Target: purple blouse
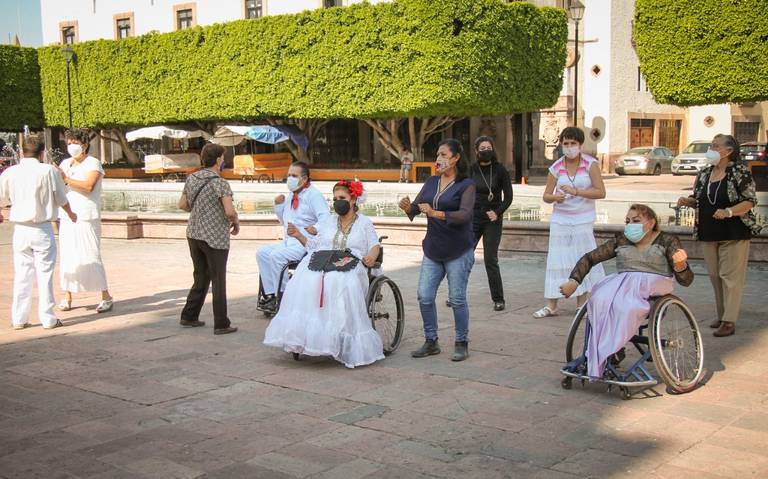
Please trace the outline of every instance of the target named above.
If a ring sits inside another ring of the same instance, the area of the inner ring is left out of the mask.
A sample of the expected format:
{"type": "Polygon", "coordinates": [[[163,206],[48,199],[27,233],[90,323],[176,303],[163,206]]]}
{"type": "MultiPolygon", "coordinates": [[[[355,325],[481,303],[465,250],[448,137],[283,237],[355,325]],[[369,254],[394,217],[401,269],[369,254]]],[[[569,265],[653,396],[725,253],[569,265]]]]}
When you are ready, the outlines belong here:
{"type": "Polygon", "coordinates": [[[435,198],[438,194],[440,176],[431,176],[427,180],[416,198],[412,203],[408,215],[411,220],[420,213],[418,205],[422,203],[429,203],[434,209],[445,213],[445,220],[433,218],[428,218],[426,235],[422,243],[424,254],[431,260],[441,262],[450,261],[459,257],[475,246],[472,223],[476,189],[474,181],[470,178],[466,178],[453,184],[440,194],[435,205],[435,198]]]}

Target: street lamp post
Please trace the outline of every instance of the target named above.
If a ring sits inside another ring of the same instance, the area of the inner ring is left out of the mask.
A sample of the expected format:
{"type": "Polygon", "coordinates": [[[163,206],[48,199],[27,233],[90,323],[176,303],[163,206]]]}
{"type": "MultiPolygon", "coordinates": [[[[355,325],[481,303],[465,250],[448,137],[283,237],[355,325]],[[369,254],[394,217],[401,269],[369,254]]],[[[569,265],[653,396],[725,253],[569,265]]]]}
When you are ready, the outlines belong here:
{"type": "Polygon", "coordinates": [[[62,55],[66,61],[67,67],[67,85],[68,101],[69,123],[69,128],[72,129],[73,125],[72,105],[71,94],[70,67],[70,65],[74,57],[75,53],[73,49],[69,46],[62,49],[62,55]]]}
{"type": "Polygon", "coordinates": [[[578,0],[571,0],[568,8],[571,18],[575,24],[574,69],[574,94],[573,117],[573,125],[577,127],[578,117],[578,75],[579,53],[579,23],[583,17],[585,6],[578,0]]]}

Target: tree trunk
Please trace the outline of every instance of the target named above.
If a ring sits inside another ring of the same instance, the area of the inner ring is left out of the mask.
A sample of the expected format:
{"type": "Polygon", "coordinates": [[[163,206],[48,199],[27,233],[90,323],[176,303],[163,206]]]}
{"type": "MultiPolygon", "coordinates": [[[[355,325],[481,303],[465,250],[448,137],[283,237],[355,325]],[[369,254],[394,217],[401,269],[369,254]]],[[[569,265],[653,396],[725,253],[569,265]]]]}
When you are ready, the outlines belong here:
{"type": "Polygon", "coordinates": [[[102,130],[93,130],[91,131],[104,140],[114,142],[119,144],[127,162],[131,165],[140,165],[141,161],[138,155],[130,145],[125,135],[126,132],[124,128],[112,128],[114,129],[102,130]]]}
{"type": "MultiPolygon", "coordinates": [[[[424,145],[431,136],[441,132],[452,126],[460,118],[444,117],[439,117],[419,119],[412,117],[407,117],[409,144],[415,162],[423,161],[426,156],[423,150],[424,145]]],[[[405,119],[395,120],[364,120],[374,130],[377,138],[387,151],[399,161],[405,150],[405,146],[399,136],[400,127],[405,119]]]]}
{"type": "Polygon", "coordinates": [[[311,164],[313,157],[312,153],[315,141],[320,131],[330,120],[324,119],[300,119],[294,120],[268,119],[269,125],[293,125],[300,129],[308,138],[308,148],[302,148],[291,141],[286,142],[287,147],[296,160],[311,164]]]}

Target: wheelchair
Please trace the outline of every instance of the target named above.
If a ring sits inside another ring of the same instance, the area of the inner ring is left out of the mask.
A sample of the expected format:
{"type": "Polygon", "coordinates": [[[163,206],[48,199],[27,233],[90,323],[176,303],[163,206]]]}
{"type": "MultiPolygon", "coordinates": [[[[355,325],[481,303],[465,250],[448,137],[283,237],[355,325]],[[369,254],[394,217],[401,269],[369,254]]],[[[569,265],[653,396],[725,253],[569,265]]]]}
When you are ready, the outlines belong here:
{"type": "MultiPolygon", "coordinates": [[[[382,245],[377,259],[373,267],[368,269],[369,286],[366,296],[367,311],[373,328],[381,337],[385,356],[389,355],[397,349],[401,342],[405,325],[405,313],[402,295],[399,288],[395,282],[385,275],[374,275],[373,271],[382,267],[384,249],[382,245]]],[[[282,268],[279,278],[279,287],[276,296],[276,306],[274,310],[264,307],[265,299],[261,278],[259,282],[259,293],[257,305],[257,310],[262,311],[267,318],[273,317],[278,311],[284,292],[283,285],[285,279],[290,280],[300,261],[291,261],[282,268]]],[[[380,244],[389,237],[382,235],[379,239],[380,244]]],[[[299,359],[299,353],[293,353],[294,359],[299,359]]]]}
{"type": "Polygon", "coordinates": [[[566,344],[566,365],[560,370],[564,376],[560,385],[565,389],[571,389],[573,380],[580,380],[583,387],[586,381],[597,381],[608,385],[608,392],[617,385],[623,399],[631,399],[634,388],[643,389],[650,388],[660,383],[649,370],[646,363],[652,363],[655,370],[671,392],[679,394],[689,392],[696,388],[705,373],[703,366],[704,356],[701,335],[693,314],[686,304],[672,294],[651,298],[651,306],[647,321],[629,341],[640,356],[627,367],[622,369],[619,364],[626,359],[626,347],[609,357],[602,379],[588,377],[586,355],[588,339],[591,331],[586,304],[579,309],[571,324],[566,344]]]}

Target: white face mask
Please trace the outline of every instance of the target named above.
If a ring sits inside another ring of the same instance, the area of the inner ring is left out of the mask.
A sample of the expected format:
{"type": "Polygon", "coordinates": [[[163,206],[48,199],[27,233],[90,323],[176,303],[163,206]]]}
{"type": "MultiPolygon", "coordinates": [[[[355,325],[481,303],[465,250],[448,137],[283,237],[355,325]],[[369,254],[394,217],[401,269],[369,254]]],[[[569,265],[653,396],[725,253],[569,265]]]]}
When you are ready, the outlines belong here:
{"type": "Polygon", "coordinates": [[[298,189],[300,180],[300,178],[288,176],[286,180],[286,184],[288,189],[292,192],[298,189]]]}
{"type": "Polygon", "coordinates": [[[707,164],[711,166],[716,166],[720,161],[721,157],[719,152],[710,148],[710,149],[707,150],[705,155],[707,164]]]}
{"type": "Polygon", "coordinates": [[[572,159],[576,158],[579,155],[580,151],[580,147],[578,146],[570,146],[566,147],[563,147],[563,153],[567,158],[572,159]]]}
{"type": "Polygon", "coordinates": [[[83,149],[82,145],[72,143],[74,144],[68,144],[67,146],[67,150],[71,157],[77,157],[79,156],[83,153],[83,149]]]}

